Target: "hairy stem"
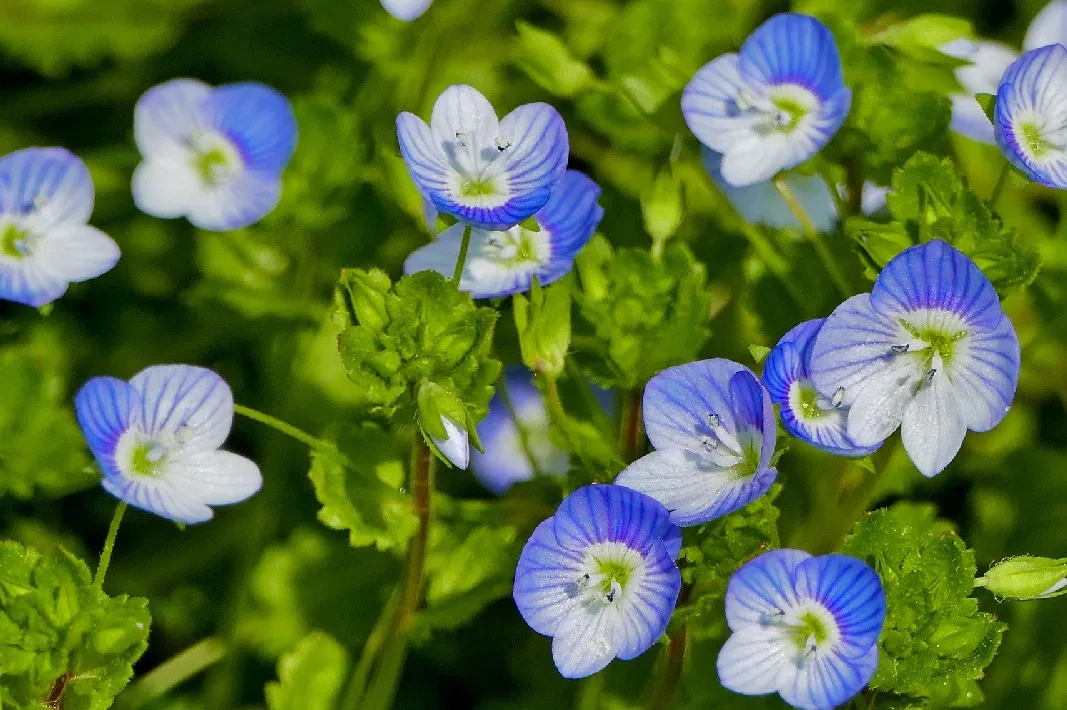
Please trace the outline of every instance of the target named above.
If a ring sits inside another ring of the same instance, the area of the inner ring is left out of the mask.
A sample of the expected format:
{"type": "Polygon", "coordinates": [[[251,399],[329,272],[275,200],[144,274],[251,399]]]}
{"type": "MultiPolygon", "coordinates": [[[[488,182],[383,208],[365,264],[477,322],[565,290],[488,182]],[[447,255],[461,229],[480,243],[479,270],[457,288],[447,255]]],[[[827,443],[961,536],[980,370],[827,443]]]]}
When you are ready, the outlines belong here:
{"type": "Polygon", "coordinates": [[[97,569],[94,577],[93,584],[95,588],[101,589],[109,567],[119,528],[124,514],[129,505],[124,501],[120,501],[115,510],[100,557],[97,569]]]}
{"type": "Polygon", "coordinates": [[[620,452],[623,458],[624,462],[628,463],[637,458],[641,446],[642,428],[642,404],[641,400],[642,394],[641,390],[631,390],[624,393],[619,439],[620,445],[620,452]]]}
{"type": "Polygon", "coordinates": [[[465,267],[471,239],[472,229],[471,225],[465,225],[462,237],[461,246],[454,273],[451,281],[458,287],[465,267]]]}
{"type": "Polygon", "coordinates": [[[235,413],[266,425],[315,450],[329,449],[333,450],[332,446],[294,426],[275,417],[243,405],[235,404],[234,409],[235,413]]]}
{"type": "Polygon", "coordinates": [[[1010,170],[1010,164],[1005,160],[1002,167],[989,199],[990,207],[994,209],[1007,183],[1010,170]]]}
{"type": "Polygon", "coordinates": [[[822,240],[820,233],[789,186],[780,175],[773,180],[774,186],[800,224],[842,297],[847,299],[851,294],[851,289],[833,256],[822,240]]]}

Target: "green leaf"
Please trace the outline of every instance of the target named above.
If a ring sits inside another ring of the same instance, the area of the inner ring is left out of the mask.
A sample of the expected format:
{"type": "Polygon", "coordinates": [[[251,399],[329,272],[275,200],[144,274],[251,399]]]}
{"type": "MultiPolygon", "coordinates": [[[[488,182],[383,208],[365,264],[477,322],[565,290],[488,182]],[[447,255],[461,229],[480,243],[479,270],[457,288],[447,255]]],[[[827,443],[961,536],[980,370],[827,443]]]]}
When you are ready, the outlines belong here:
{"type": "Polygon", "coordinates": [[[347,674],[349,660],[347,650],[330,636],[321,632],[314,632],[299,642],[291,652],[282,657],[278,664],[278,682],[268,683],[265,689],[267,703],[269,710],[332,710],[337,706],[347,674]]]}
{"type": "Polygon", "coordinates": [[[921,49],[936,50],[940,47],[956,39],[972,37],[973,29],[969,20],[960,17],[931,13],[915,16],[868,37],[866,41],[884,44],[905,52],[911,52],[921,49]]]}
{"type": "Polygon", "coordinates": [[[939,698],[959,691],[965,684],[980,678],[992,659],[1006,627],[990,614],[978,611],[977,601],[970,595],[974,587],[975,557],[947,524],[936,520],[933,506],[901,503],[866,515],[845,541],[843,552],[863,559],[875,568],[882,580],[887,600],[887,616],[880,642],[881,653],[878,669],[869,686],[877,691],[915,698],[939,698]]]}
{"type": "Polygon", "coordinates": [[[92,576],[85,563],[61,549],[46,555],[12,541],[0,542],[0,676],[0,704],[8,703],[18,708],[43,707],[46,700],[58,701],[65,710],[105,710],[133,676],[132,665],[146,650],[150,621],[146,599],[123,596],[109,597],[92,585],[92,576]]]}
{"type": "Polygon", "coordinates": [[[662,242],[672,237],[681,225],[684,215],[684,208],[681,182],[669,166],[660,171],[652,182],[641,194],[641,207],[645,228],[655,242],[662,242]]]}
{"type": "Polygon", "coordinates": [[[992,124],[994,123],[995,117],[996,95],[985,93],[979,93],[975,95],[975,98],[992,124]]]}
{"type": "Polygon", "coordinates": [[[514,57],[517,64],[530,78],[542,88],[558,96],[571,97],[583,91],[593,84],[596,80],[590,68],[584,63],[572,55],[569,48],[557,35],[521,21],[516,23],[518,34],[518,42],[514,57]]]}
{"type": "Polygon", "coordinates": [[[748,348],[751,355],[756,364],[762,363],[771,352],[772,348],[760,345],[750,344],[748,348]]]}

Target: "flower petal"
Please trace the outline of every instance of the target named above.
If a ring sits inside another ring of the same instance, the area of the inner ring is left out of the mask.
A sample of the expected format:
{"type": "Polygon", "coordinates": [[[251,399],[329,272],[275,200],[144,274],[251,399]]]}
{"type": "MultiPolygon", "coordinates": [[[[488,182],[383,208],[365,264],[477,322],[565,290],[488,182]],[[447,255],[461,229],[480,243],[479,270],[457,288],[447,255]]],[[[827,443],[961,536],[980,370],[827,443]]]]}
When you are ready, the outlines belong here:
{"type": "Polygon", "coordinates": [[[987,431],[998,425],[1007,413],[1014,398],[1020,370],[1020,348],[1018,338],[1006,314],[994,331],[976,330],[956,344],[951,361],[946,366],[946,373],[951,382],[958,405],[958,410],[967,428],[973,431],[987,431]]]}
{"type": "Polygon", "coordinates": [[[147,158],[156,157],[174,158],[187,152],[185,142],[190,136],[207,128],[203,106],[213,89],[205,83],[190,79],[175,79],[153,87],[140,97],[135,108],[134,122],[135,138],[140,153],[147,158]]]}
{"type": "Polygon", "coordinates": [[[94,188],[89,171],[79,158],[63,148],[27,148],[9,154],[0,159],[0,212],[20,217],[20,227],[36,233],[45,233],[62,224],[85,225],[93,212],[94,188]]]}
{"type": "Polygon", "coordinates": [[[871,646],[875,645],[881,632],[886,613],[886,599],[880,578],[872,568],[857,558],[839,554],[829,554],[804,560],[795,569],[795,590],[800,598],[816,600],[834,616],[841,637],[835,647],[840,643],[842,656],[852,658],[865,655],[871,646]]]}
{"type": "Polygon", "coordinates": [[[436,100],[432,111],[430,124],[433,150],[447,158],[469,175],[478,175],[488,159],[497,157],[496,139],[500,133],[500,126],[495,110],[487,99],[476,88],[466,85],[454,85],[445,89],[436,100]]]}
{"type": "Polygon", "coordinates": [[[673,612],[681,587],[681,575],[672,556],[665,545],[659,544],[653,546],[645,561],[645,575],[640,584],[628,587],[616,601],[617,615],[613,622],[615,634],[614,645],[621,660],[630,660],[644,653],[663,635],[673,612]]]}
{"type": "Polygon", "coordinates": [[[781,674],[779,692],[783,700],[794,707],[809,710],[828,710],[841,705],[860,692],[869,681],[877,667],[878,647],[874,644],[867,654],[857,659],[845,659],[833,653],[815,655],[804,663],[802,667],[784,666],[791,672],[781,674]]]}
{"type": "Polygon", "coordinates": [[[381,0],[381,4],[388,13],[399,20],[406,21],[412,21],[424,14],[431,4],[433,0],[381,0]]]}
{"type": "Polygon", "coordinates": [[[213,517],[213,511],[206,505],[162,479],[149,479],[142,476],[135,479],[125,478],[105,478],[102,482],[102,487],[113,496],[135,507],[173,521],[184,524],[196,524],[208,521],[213,517]]]}
{"type": "MultiPolygon", "coordinates": [[[[435,216],[439,208],[430,195],[439,196],[447,193],[451,189],[450,177],[455,171],[449,164],[444,149],[437,143],[429,125],[419,117],[407,112],[401,112],[396,121],[399,146],[405,163],[416,186],[434,207],[435,216]]],[[[428,208],[423,209],[428,212],[428,208]]]]}
{"type": "Polygon", "coordinates": [[[0,299],[19,303],[38,308],[60,298],[68,289],[69,281],[59,276],[40,259],[29,258],[14,262],[0,263],[0,299]]]}
{"type": "Polygon", "coordinates": [[[157,217],[167,219],[185,216],[193,203],[202,197],[203,183],[195,171],[190,160],[184,157],[180,159],[162,158],[150,158],[139,164],[134,172],[132,182],[132,192],[134,201],[138,209],[147,214],[157,217]]]}
{"type": "MultiPolygon", "coordinates": [[[[604,210],[597,203],[601,193],[600,186],[581,172],[570,170],[565,172],[555,187],[549,200],[536,214],[538,225],[551,234],[552,261],[545,269],[555,274],[555,264],[565,261],[568,272],[575,258],[595,232],[604,214],[604,210]]],[[[549,282],[541,279],[542,285],[549,282]]]]}
{"type": "Polygon", "coordinates": [[[167,432],[178,435],[180,447],[173,452],[177,458],[196,453],[217,450],[225,441],[231,429],[234,410],[233,396],[229,386],[220,376],[208,369],[187,365],[160,365],[146,368],[131,379],[130,383],[141,400],[141,423],[149,435],[167,432]]]}
{"type": "Polygon", "coordinates": [[[1054,44],[1064,44],[1067,40],[1067,0],[1052,0],[1034,17],[1029,26],[1023,41],[1023,47],[1026,51],[1054,44]]]}
{"type": "Polygon", "coordinates": [[[433,437],[434,444],[453,466],[461,470],[466,470],[469,464],[470,455],[469,438],[466,430],[461,424],[446,416],[442,415],[441,419],[448,436],[444,439],[433,437]]]}
{"type": "Polygon", "coordinates": [[[859,447],[874,447],[890,436],[901,424],[905,411],[912,399],[917,386],[924,374],[919,358],[900,356],[891,356],[882,360],[883,367],[870,373],[865,383],[858,385],[849,409],[846,428],[847,436],[859,447]]]}
{"type": "Polygon", "coordinates": [[[1061,127],[1065,118],[1067,102],[1067,49],[1055,43],[1046,47],[1029,51],[1012,64],[1005,73],[998,91],[994,120],[994,136],[999,147],[1012,164],[1024,171],[1039,183],[1058,188],[1067,187],[1067,159],[1062,146],[1061,127]],[[1038,132],[1040,151],[1034,147],[1035,140],[1027,132],[1038,132]]]}
{"type": "Polygon", "coordinates": [[[532,103],[518,107],[503,118],[499,125],[500,136],[508,140],[510,145],[499,159],[489,166],[489,173],[499,170],[506,177],[511,193],[521,198],[509,201],[508,211],[515,214],[524,213],[524,217],[514,220],[516,224],[545,206],[564,174],[569,156],[569,139],[563,118],[553,106],[545,103],[532,103]]]}
{"type": "Polygon", "coordinates": [[[215,186],[203,186],[187,206],[187,217],[194,226],[209,231],[229,231],[246,227],[257,222],[272,211],[280,199],[281,182],[277,175],[271,172],[258,171],[243,173],[215,186]]]}
{"type": "Polygon", "coordinates": [[[778,132],[761,135],[754,132],[740,141],[725,154],[721,166],[721,173],[725,182],[736,187],[748,186],[770,180],[781,171],[800,163],[793,162],[794,150],[787,136],[778,132]]]}
{"type": "Polygon", "coordinates": [[[720,683],[728,690],[745,695],[761,695],[778,691],[781,669],[795,661],[796,648],[780,628],[752,625],[744,627],[730,636],[719,652],[716,665],[720,683]]]}
{"type": "Polygon", "coordinates": [[[765,21],[746,39],[739,53],[741,75],[765,85],[794,84],[802,86],[818,96],[823,101],[831,100],[844,85],[840,59],[834,38],[829,29],[817,19],[806,15],[791,13],[780,13],[765,21]]]}
{"type": "Polygon", "coordinates": [[[120,259],[120,250],[114,241],[107,235],[92,226],[75,224],[67,224],[56,228],[40,239],[34,258],[41,261],[57,278],[72,282],[82,282],[99,276],[111,270],[120,259]]]}
{"type": "Polygon", "coordinates": [[[904,447],[916,467],[926,477],[936,476],[951,462],[961,448],[967,429],[963,419],[963,413],[956,398],[953,385],[944,372],[934,372],[930,382],[919,387],[918,393],[911,397],[903,414],[901,429],[904,447]]]}
{"type": "Polygon", "coordinates": [[[128,382],[112,377],[94,377],[84,384],[74,399],[75,411],[80,427],[93,454],[103,469],[106,476],[121,476],[121,470],[115,460],[116,447],[122,435],[139,421],[140,402],[136,391],[128,382]]]}
{"type": "Polygon", "coordinates": [[[738,97],[743,93],[756,91],[741,75],[739,67],[739,58],[737,54],[725,54],[713,60],[699,69],[684,89],[681,101],[683,116],[690,129],[701,143],[716,153],[725,153],[740,141],[747,139],[752,135],[754,123],[759,120],[741,110],[738,104],[738,97]]]}
{"type": "Polygon", "coordinates": [[[171,463],[162,474],[170,484],[192,498],[210,506],[235,504],[244,501],[259,491],[263,482],[259,467],[250,459],[225,451],[203,451],[179,459],[171,463]]]}
{"type": "Polygon", "coordinates": [[[289,162],[296,147],[297,125],[290,102],[283,94],[264,84],[253,82],[246,82],[218,86],[203,103],[204,116],[209,125],[223,134],[237,147],[247,169],[254,172],[280,173],[289,162]]]}
{"type": "Polygon", "coordinates": [[[769,621],[798,603],[799,598],[794,589],[795,571],[803,561],[812,558],[809,554],[800,550],[776,549],[765,553],[748,562],[735,572],[728,583],[725,600],[725,616],[730,629],[734,631],[740,631],[753,626],[766,626],[769,621]]]}
{"type": "Polygon", "coordinates": [[[588,607],[577,605],[569,610],[563,617],[556,629],[552,644],[553,660],[562,677],[573,679],[586,677],[604,668],[617,654],[616,635],[611,622],[616,612],[611,606],[588,607]]]}
{"type": "Polygon", "coordinates": [[[642,493],[620,485],[588,485],[574,491],[561,504],[555,516],[555,533],[560,544],[574,550],[584,550],[588,545],[600,542],[622,542],[643,556],[655,545],[674,531],[668,520],[667,511],[657,501],[642,493]]]}
{"type": "Polygon", "coordinates": [[[574,593],[575,584],[581,573],[582,553],[562,547],[556,539],[554,519],[549,518],[538,525],[522,550],[517,564],[513,592],[513,598],[522,617],[535,632],[549,636],[554,635],[562,619],[574,607],[580,603],[580,598],[574,593]]]}
{"type": "Polygon", "coordinates": [[[952,130],[974,140],[990,144],[994,143],[993,126],[985,112],[975,98],[978,93],[996,94],[1002,77],[1009,66],[1019,56],[1015,50],[996,42],[958,39],[940,47],[940,51],[950,56],[972,62],[970,66],[964,66],[955,70],[955,76],[964,89],[964,93],[952,96],[953,105],[952,116],[952,130]]]}

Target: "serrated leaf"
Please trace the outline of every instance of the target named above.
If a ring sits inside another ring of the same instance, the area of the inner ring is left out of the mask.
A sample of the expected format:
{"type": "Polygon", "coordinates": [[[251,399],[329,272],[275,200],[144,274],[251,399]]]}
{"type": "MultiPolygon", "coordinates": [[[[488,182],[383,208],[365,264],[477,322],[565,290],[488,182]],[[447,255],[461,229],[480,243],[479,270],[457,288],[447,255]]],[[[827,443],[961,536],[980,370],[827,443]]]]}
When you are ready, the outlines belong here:
{"type": "Polygon", "coordinates": [[[278,682],[268,683],[265,689],[267,704],[270,710],[333,710],[337,705],[347,674],[349,659],[346,649],[330,636],[321,632],[314,632],[299,642],[291,652],[282,657],[278,664],[278,682]]]}

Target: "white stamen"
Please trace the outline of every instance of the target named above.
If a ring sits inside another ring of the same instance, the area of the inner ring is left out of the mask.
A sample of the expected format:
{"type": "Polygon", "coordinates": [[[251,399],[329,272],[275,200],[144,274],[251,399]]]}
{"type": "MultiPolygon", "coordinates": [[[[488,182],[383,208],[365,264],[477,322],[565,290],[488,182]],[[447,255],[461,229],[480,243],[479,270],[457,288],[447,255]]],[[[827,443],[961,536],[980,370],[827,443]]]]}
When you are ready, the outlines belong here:
{"type": "Polygon", "coordinates": [[[511,147],[513,143],[511,137],[506,135],[500,135],[495,140],[495,144],[498,150],[502,152],[511,147]]]}
{"type": "Polygon", "coordinates": [[[831,404],[833,408],[837,408],[841,406],[845,395],[845,387],[839,387],[835,392],[831,400],[831,404]]]}
{"type": "Polygon", "coordinates": [[[738,107],[742,112],[754,106],[756,99],[753,95],[743,88],[738,91],[736,100],[738,107]]]}
{"type": "Polygon", "coordinates": [[[782,129],[790,126],[792,122],[792,118],[789,113],[783,110],[779,110],[772,115],[771,122],[774,127],[778,129],[782,129]]]}
{"type": "Polygon", "coordinates": [[[166,456],[168,449],[159,442],[153,441],[150,449],[146,452],[145,456],[146,460],[152,463],[156,463],[166,456]]]}
{"type": "Polygon", "coordinates": [[[896,355],[909,353],[910,348],[910,344],[904,343],[906,344],[895,345],[891,346],[890,350],[892,354],[896,355]]]}
{"type": "Polygon", "coordinates": [[[932,368],[927,372],[925,374],[919,382],[917,387],[917,391],[921,389],[931,385],[935,374],[937,372],[936,368],[932,368]]]}

